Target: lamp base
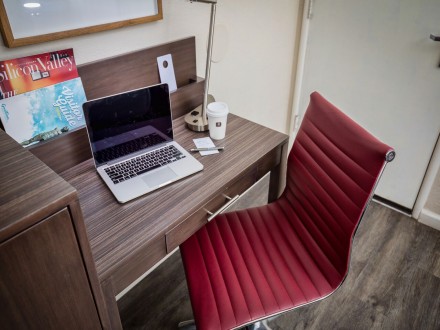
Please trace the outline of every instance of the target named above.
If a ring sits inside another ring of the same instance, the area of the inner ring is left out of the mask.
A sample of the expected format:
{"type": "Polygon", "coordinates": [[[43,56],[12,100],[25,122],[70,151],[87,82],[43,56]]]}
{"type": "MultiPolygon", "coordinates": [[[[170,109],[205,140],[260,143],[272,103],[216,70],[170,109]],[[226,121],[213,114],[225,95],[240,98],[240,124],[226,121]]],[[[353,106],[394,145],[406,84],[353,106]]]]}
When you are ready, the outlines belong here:
{"type": "MultiPolygon", "coordinates": [[[[187,114],[185,116],[185,121],[188,128],[193,131],[200,132],[204,132],[209,130],[208,125],[208,123],[206,117],[203,121],[203,103],[196,108],[187,114]]],[[[208,99],[207,104],[208,104],[215,101],[214,97],[212,95],[208,95],[208,99]]]]}

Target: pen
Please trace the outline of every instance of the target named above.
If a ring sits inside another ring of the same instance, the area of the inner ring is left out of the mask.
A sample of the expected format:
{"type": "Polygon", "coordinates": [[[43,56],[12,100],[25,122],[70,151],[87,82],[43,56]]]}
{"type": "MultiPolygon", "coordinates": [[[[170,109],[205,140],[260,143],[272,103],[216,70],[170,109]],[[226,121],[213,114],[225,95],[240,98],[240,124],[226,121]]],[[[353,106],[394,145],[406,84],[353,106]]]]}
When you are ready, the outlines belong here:
{"type": "Polygon", "coordinates": [[[190,149],[191,152],[204,151],[209,151],[220,150],[224,150],[224,146],[220,146],[222,147],[216,147],[200,148],[196,148],[190,149]]]}

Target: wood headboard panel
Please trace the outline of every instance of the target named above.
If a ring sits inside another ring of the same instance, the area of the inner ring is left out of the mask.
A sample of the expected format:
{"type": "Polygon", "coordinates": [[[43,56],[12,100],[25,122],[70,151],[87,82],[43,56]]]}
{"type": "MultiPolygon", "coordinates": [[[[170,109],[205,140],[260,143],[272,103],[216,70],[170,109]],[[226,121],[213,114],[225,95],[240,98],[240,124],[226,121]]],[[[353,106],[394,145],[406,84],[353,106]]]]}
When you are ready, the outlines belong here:
{"type": "MultiPolygon", "coordinates": [[[[171,102],[173,113],[173,118],[177,118],[185,114],[202,103],[203,97],[204,80],[196,76],[196,66],[195,37],[188,38],[97,61],[78,66],[78,71],[83,83],[87,99],[93,99],[155,84],[160,83],[159,73],[157,66],[157,57],[168,54],[172,55],[178,89],[171,94],[171,102]]],[[[55,171],[59,173],[90,158],[91,154],[86,129],[82,128],[68,133],[64,136],[29,147],[30,151],[55,171]]]]}
{"type": "Polygon", "coordinates": [[[121,55],[105,59],[79,66],[78,71],[83,83],[88,99],[93,99],[158,83],[160,82],[159,74],[157,66],[157,57],[168,54],[172,54],[175,74],[178,87],[187,85],[196,78],[196,68],[195,37],[189,38],[121,55]]]}

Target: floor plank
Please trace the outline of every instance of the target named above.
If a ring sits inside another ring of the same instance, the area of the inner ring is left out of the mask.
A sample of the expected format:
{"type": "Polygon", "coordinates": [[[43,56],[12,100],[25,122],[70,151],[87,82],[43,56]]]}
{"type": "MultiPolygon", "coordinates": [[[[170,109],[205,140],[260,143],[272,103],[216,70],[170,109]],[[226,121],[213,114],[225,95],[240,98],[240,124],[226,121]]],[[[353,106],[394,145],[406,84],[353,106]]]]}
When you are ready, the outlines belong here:
{"type": "MultiPolygon", "coordinates": [[[[416,222],[412,219],[376,203],[372,203],[358,229],[354,241],[349,275],[339,290],[329,297],[321,301],[284,314],[266,322],[272,330],[303,329],[440,329],[440,232],[416,222]]],[[[178,322],[192,318],[192,314],[180,254],[177,252],[122,298],[118,302],[124,329],[176,329],[178,322]]],[[[242,208],[265,202],[264,187],[266,180],[250,192],[235,207],[242,208]]]]}

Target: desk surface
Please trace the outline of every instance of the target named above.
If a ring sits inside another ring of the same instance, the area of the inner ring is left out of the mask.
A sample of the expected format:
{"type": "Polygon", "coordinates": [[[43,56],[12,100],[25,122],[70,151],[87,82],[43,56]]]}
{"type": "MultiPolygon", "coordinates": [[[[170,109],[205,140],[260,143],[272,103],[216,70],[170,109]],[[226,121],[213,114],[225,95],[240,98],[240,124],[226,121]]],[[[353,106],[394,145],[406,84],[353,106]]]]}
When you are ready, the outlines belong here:
{"type": "MultiPolygon", "coordinates": [[[[62,173],[61,176],[77,189],[94,260],[100,282],[110,279],[116,295],[146,271],[167,253],[166,234],[201,209],[209,201],[251,169],[264,158],[275,158],[275,152],[287,144],[288,136],[231,114],[229,115],[226,138],[216,144],[225,146],[225,150],[215,155],[201,157],[198,153],[193,155],[205,165],[203,171],[125,204],[119,204],[97,174],[91,159],[84,162],[62,173]]],[[[184,127],[183,117],[174,120],[175,139],[187,150],[195,146],[192,139],[207,136],[209,134],[192,132],[184,127]]],[[[266,173],[256,173],[260,177],[266,173]]],[[[274,168],[271,163],[268,169],[274,168]]],[[[260,170],[265,171],[264,165],[260,170]]]]}

